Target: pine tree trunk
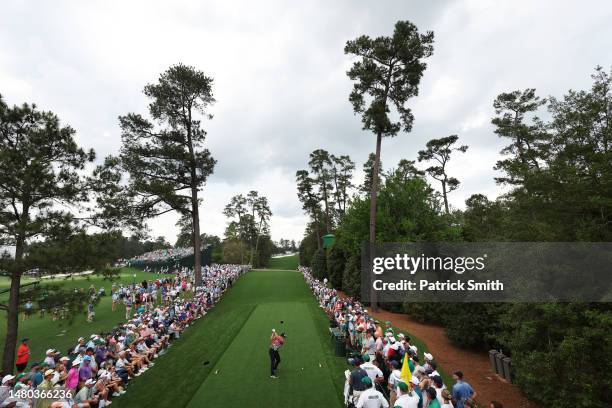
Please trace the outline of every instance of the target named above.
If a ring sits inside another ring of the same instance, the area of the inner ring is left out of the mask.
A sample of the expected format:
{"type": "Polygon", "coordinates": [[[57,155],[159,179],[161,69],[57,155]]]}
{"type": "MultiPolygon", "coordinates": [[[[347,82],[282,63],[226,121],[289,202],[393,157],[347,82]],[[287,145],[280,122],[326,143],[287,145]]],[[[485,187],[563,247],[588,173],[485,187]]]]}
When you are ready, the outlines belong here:
{"type": "MultiPolygon", "coordinates": [[[[255,252],[254,250],[254,252],[258,255],[258,259],[259,259],[258,250],[259,234],[258,234],[256,238],[255,252]]],[[[251,255],[251,266],[254,267],[253,262],[253,252],[251,255]]],[[[258,261],[258,267],[260,266],[258,261]]]]}
{"type": "MultiPolygon", "coordinates": [[[[382,136],[380,132],[377,134],[376,145],[376,151],[374,167],[372,177],[370,210],[369,233],[369,250],[370,264],[372,264],[373,251],[376,240],[376,225],[377,203],[377,193],[379,180],[378,179],[381,151],[382,136]]],[[[373,311],[377,311],[378,309],[376,290],[371,289],[371,307],[373,311]]],[[[367,272],[371,274],[371,271],[367,272]]]]}
{"type": "Polygon", "coordinates": [[[184,108],[182,113],[188,115],[185,119],[185,123],[187,134],[188,149],[190,162],[191,192],[192,227],[193,232],[194,264],[194,281],[196,287],[202,286],[201,263],[201,239],[200,234],[199,211],[198,193],[197,174],[195,156],[192,135],[191,122],[192,118],[191,113],[191,107],[189,107],[186,113],[184,108]]]}
{"type": "Polygon", "coordinates": [[[18,237],[16,244],[15,258],[16,268],[12,271],[7,316],[6,334],[3,354],[2,371],[6,374],[13,372],[18,334],[20,291],[20,279],[22,273],[20,269],[20,262],[23,257],[25,241],[23,237],[18,237]]]}
{"type": "Polygon", "coordinates": [[[445,208],[446,215],[447,214],[449,214],[449,207],[448,203],[446,185],[446,183],[443,179],[442,183],[443,197],[445,208]]]}
{"type": "Polygon", "coordinates": [[[321,249],[321,236],[319,228],[319,222],[317,218],[315,216],[315,230],[317,241],[317,249],[321,249]]]}
{"type": "Polygon", "coordinates": [[[244,237],[240,236],[240,245],[241,261],[241,265],[244,265],[244,245],[243,238],[244,237]]]}
{"type": "MultiPolygon", "coordinates": [[[[258,245],[261,231],[262,225],[262,221],[260,221],[258,229],[256,238],[255,253],[259,254],[258,253],[258,245]]],[[[251,260],[250,264],[253,268],[254,267],[253,262],[253,252],[251,252],[251,260]]],[[[259,255],[258,258],[259,260],[259,255]]]]}
{"type": "Polygon", "coordinates": [[[323,190],[324,194],[325,214],[326,220],[325,219],[326,230],[326,234],[329,234],[331,230],[329,211],[328,197],[327,190],[326,188],[323,190]]]}
{"type": "Polygon", "coordinates": [[[199,212],[198,202],[197,195],[197,187],[192,186],[192,211],[193,237],[194,259],[194,272],[195,286],[198,287],[202,285],[201,264],[201,239],[200,235],[199,212]]]}

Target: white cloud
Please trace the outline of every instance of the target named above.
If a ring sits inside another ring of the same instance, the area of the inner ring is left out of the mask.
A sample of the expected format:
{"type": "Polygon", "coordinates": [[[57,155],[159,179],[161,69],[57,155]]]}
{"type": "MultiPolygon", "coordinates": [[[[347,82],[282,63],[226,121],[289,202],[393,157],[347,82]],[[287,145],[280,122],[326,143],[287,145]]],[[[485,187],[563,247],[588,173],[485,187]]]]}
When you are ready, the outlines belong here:
{"type": "MultiPolygon", "coordinates": [[[[133,111],[145,113],[147,103],[141,89],[172,64],[180,61],[197,67],[215,78],[215,119],[204,124],[209,133],[207,144],[219,164],[203,192],[202,230],[222,235],[226,223],[221,212],[231,195],[255,188],[268,196],[273,208],[272,237],[300,239],[306,219],[295,196],[294,171],[306,166],[309,152],[320,147],[336,154],[349,154],[358,164],[358,170],[374,147],[374,137],[362,131],[360,122],[347,100],[351,85],[345,74],[351,59],[343,54],[344,43],[360,34],[389,35],[397,19],[410,19],[422,30],[434,30],[436,39],[434,54],[423,77],[419,96],[410,102],[416,117],[413,132],[383,142],[383,162],[388,169],[402,158],[414,159],[427,140],[456,133],[471,149],[451,162],[451,170],[463,183],[451,196],[452,205],[461,207],[465,197],[481,191],[493,197],[502,190],[493,182],[493,167],[503,142],[491,132],[492,101],[499,92],[535,86],[541,95],[561,95],[570,88],[579,89],[589,86],[589,74],[596,65],[612,66],[612,56],[607,52],[612,34],[612,4],[599,0],[586,5],[572,1],[463,0],[430,2],[400,0],[385,2],[351,1],[294,3],[281,1],[200,2],[184,0],[176,1],[4,2],[0,20],[0,91],[9,103],[35,102],[42,108],[52,110],[77,130],[79,143],[95,149],[100,157],[116,152],[120,145],[117,116],[133,111]]],[[[174,215],[152,221],[153,232],[175,241],[174,215]]]]}
{"type": "Polygon", "coordinates": [[[472,130],[481,128],[487,124],[490,120],[490,116],[484,111],[477,111],[471,115],[466,118],[461,127],[462,132],[466,132],[472,130]]]}

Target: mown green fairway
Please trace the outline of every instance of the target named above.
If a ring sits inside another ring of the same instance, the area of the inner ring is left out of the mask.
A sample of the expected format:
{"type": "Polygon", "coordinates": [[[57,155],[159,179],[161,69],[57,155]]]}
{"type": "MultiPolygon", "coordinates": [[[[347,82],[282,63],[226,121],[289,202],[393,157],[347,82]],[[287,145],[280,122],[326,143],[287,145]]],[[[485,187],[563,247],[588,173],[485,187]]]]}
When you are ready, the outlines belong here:
{"type": "Polygon", "coordinates": [[[293,271],[254,271],[243,276],[210,313],[187,330],[181,339],[174,342],[168,353],[157,360],[155,367],[133,381],[127,394],[114,401],[118,407],[201,407],[205,406],[258,407],[341,407],[344,360],[333,356],[327,330],[328,322],[309,290],[301,274],[293,271]],[[268,351],[269,336],[272,328],[287,331],[287,344],[281,349],[280,379],[270,379],[268,351]],[[284,327],[279,323],[284,320],[284,327]]]}
{"type": "Polygon", "coordinates": [[[297,270],[299,262],[299,254],[294,254],[292,255],[275,258],[270,258],[268,269],[284,270],[297,270]]]}
{"type": "MultiPolygon", "coordinates": [[[[125,319],[125,310],[122,305],[118,306],[116,311],[112,312],[110,295],[112,282],[95,275],[89,278],[83,277],[76,277],[72,279],[59,278],[48,282],[55,284],[63,284],[67,288],[88,288],[93,284],[96,290],[104,286],[107,296],[103,297],[95,308],[96,315],[92,323],[86,322],[86,312],[76,316],[72,322],[64,320],[53,321],[48,313],[42,318],[35,315],[24,321],[21,314],[19,324],[19,338],[30,337],[30,347],[32,351],[30,362],[41,361],[45,358],[44,352],[49,348],[55,348],[65,353],[69,347],[73,347],[80,336],[87,337],[93,333],[109,330],[125,319]]],[[[158,275],[129,268],[123,268],[119,280],[113,281],[119,284],[131,284],[134,279],[133,274],[136,274],[136,281],[155,279],[158,275]]],[[[6,329],[6,312],[1,312],[0,317],[0,342],[4,344],[6,329]]],[[[8,288],[11,282],[6,278],[1,278],[0,283],[0,289],[8,288]]],[[[0,295],[0,300],[4,301],[8,298],[8,294],[0,295]]],[[[25,283],[33,280],[27,278],[22,280],[25,283]]],[[[2,348],[0,348],[0,358],[2,355],[2,348]]]]}

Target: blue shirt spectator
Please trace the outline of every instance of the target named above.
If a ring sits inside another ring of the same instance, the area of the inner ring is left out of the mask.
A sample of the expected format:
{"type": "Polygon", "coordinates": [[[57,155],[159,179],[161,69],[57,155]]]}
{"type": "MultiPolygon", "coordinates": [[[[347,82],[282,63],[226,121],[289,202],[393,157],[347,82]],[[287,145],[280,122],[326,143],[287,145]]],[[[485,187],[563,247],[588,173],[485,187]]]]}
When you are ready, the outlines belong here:
{"type": "Polygon", "coordinates": [[[457,403],[456,408],[464,408],[464,402],[469,398],[474,398],[476,394],[472,388],[468,383],[463,380],[463,374],[461,371],[457,371],[453,374],[453,378],[457,381],[456,382],[452,389],[452,395],[457,403]]]}

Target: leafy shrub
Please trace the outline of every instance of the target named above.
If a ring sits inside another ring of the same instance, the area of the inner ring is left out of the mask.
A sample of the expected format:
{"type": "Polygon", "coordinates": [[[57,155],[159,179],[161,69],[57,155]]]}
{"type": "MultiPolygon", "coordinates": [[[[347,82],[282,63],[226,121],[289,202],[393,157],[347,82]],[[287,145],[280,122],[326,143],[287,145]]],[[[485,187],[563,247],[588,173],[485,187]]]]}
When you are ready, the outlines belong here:
{"type": "Polygon", "coordinates": [[[612,361],[612,305],[606,303],[598,304],[570,303],[571,304],[549,303],[547,304],[521,304],[513,305],[503,320],[505,327],[504,339],[511,351],[517,383],[530,398],[547,406],[562,408],[600,408],[612,406],[612,371],[610,365],[612,361]]]}
{"type": "Polygon", "coordinates": [[[326,260],[326,251],[322,248],[316,251],[313,256],[311,264],[312,264],[312,271],[314,276],[318,279],[322,279],[327,276],[326,265],[327,261],[326,260]]]}
{"type": "Polygon", "coordinates": [[[332,287],[337,288],[342,288],[342,280],[344,271],[346,267],[347,259],[346,253],[342,248],[335,244],[329,251],[327,259],[327,274],[331,283],[332,287]]]}

